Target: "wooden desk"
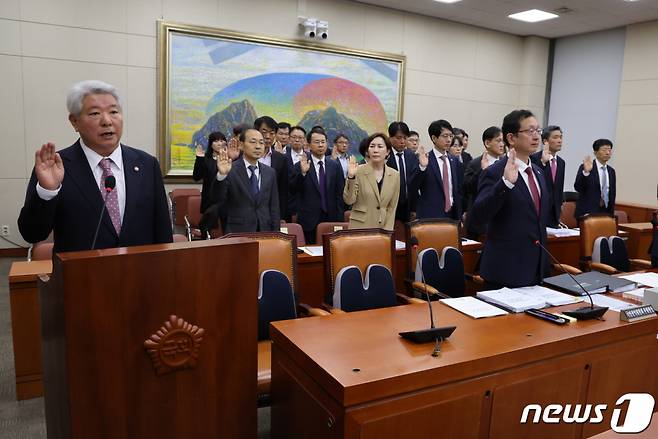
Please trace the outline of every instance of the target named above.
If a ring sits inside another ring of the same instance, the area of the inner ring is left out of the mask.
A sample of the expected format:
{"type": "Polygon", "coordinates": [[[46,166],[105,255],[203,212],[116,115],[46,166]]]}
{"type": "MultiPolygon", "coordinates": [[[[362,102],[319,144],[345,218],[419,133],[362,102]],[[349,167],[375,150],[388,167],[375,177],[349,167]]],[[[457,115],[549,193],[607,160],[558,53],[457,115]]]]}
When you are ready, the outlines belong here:
{"type": "Polygon", "coordinates": [[[519,424],[523,408],[528,404],[607,403],[611,408],[619,396],[629,392],[648,392],[658,396],[658,371],[655,366],[658,356],[658,318],[632,323],[619,322],[617,313],[608,310],[605,321],[580,322],[564,326],[558,326],[521,314],[474,320],[439,303],[433,303],[434,315],[440,325],[457,325],[456,331],[442,346],[442,354],[437,358],[431,357],[432,344],[414,345],[400,338],[398,332],[428,327],[427,305],[418,304],[361,312],[272,323],[272,438],[378,438],[387,437],[524,438],[587,437],[610,428],[611,409],[601,424],[519,424]]]}
{"type": "Polygon", "coordinates": [[[48,261],[14,262],[10,268],[9,277],[10,303],[15,367],[17,400],[22,400],[42,396],[43,392],[42,373],[42,351],[40,317],[40,309],[37,288],[37,275],[42,274],[49,274],[52,270],[52,262],[48,261]]]}
{"type": "Polygon", "coordinates": [[[653,225],[649,222],[644,222],[640,223],[635,223],[619,224],[618,229],[628,233],[627,247],[628,253],[630,258],[650,259],[648,251],[652,241],[653,231],[653,225]]]}

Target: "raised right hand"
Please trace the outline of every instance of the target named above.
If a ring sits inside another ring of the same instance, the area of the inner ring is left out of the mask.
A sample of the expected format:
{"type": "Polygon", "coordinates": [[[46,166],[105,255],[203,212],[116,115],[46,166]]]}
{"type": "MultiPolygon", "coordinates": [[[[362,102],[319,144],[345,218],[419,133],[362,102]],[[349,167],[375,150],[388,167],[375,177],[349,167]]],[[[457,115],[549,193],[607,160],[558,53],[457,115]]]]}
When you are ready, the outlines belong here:
{"type": "Polygon", "coordinates": [[[300,166],[302,175],[305,176],[309,170],[310,168],[310,163],[306,154],[302,153],[300,156],[300,166]]]}
{"type": "Polygon", "coordinates": [[[45,189],[50,190],[55,190],[60,187],[64,177],[65,172],[62,160],[53,143],[49,142],[42,145],[41,149],[35,153],[35,174],[40,186],[45,189]]]}
{"type": "Polygon", "coordinates": [[[228,150],[228,157],[232,160],[234,160],[238,158],[240,154],[239,144],[239,140],[237,138],[233,137],[233,138],[229,140],[227,148],[228,150]]]}
{"type": "Polygon", "coordinates": [[[357,172],[358,166],[358,164],[354,156],[350,156],[349,158],[348,165],[348,171],[347,169],[348,178],[354,178],[357,172]]]}
{"type": "Polygon", "coordinates": [[[504,178],[511,183],[515,184],[518,178],[518,166],[516,163],[516,152],[514,148],[510,148],[506,165],[504,169],[504,178]]]}
{"type": "Polygon", "coordinates": [[[228,153],[226,148],[222,148],[219,152],[216,159],[218,171],[220,175],[227,175],[231,169],[232,165],[232,161],[228,153]]]}
{"type": "Polygon", "coordinates": [[[424,147],[422,147],[418,149],[419,153],[418,152],[419,165],[424,168],[426,168],[427,167],[429,163],[429,159],[428,154],[425,150],[424,147]]]}
{"type": "Polygon", "coordinates": [[[205,153],[201,144],[197,144],[195,152],[196,157],[204,157],[205,155],[205,153]]]}
{"type": "Polygon", "coordinates": [[[482,155],[481,162],[481,170],[484,170],[488,168],[491,163],[490,163],[488,155],[486,153],[482,155]]]}
{"type": "Polygon", "coordinates": [[[584,172],[588,173],[591,172],[591,171],[593,167],[593,161],[591,157],[589,155],[585,157],[583,161],[583,168],[584,172]]]}

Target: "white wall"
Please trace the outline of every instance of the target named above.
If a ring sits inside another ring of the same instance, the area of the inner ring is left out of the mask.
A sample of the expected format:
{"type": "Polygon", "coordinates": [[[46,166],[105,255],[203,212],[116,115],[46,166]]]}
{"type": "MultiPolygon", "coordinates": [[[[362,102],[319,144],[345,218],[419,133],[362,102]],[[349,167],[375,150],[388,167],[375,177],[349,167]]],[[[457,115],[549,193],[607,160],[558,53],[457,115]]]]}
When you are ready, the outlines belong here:
{"type": "Polygon", "coordinates": [[[554,60],[548,121],[550,125],[558,125],[563,129],[564,139],[561,155],[566,162],[565,183],[565,190],[572,190],[578,165],[583,161],[584,156],[593,154],[592,147],[593,141],[599,138],[609,138],[615,145],[611,165],[615,167],[622,150],[616,142],[617,106],[624,55],[625,29],[622,28],[557,39],[555,47],[554,60]]]}
{"type": "MultiPolygon", "coordinates": [[[[209,26],[284,38],[298,38],[297,0],[103,0],[1,0],[0,5],[0,100],[0,129],[2,133],[0,169],[0,224],[10,224],[12,239],[21,242],[16,223],[36,149],[45,141],[52,141],[62,147],[70,145],[76,138],[68,123],[64,100],[70,84],[83,79],[96,78],[115,84],[126,97],[124,141],[156,155],[156,19],[209,26]]],[[[330,21],[330,43],[355,48],[404,54],[407,58],[404,118],[412,128],[420,132],[424,143],[429,144],[425,129],[433,119],[444,118],[470,132],[472,154],[480,153],[480,136],[483,128],[501,123],[504,114],[520,106],[529,108],[542,118],[549,41],[537,37],[524,38],[427,17],[374,7],[350,1],[306,0],[304,14],[330,21]]],[[[0,248],[9,246],[0,240],[0,248]]]]}

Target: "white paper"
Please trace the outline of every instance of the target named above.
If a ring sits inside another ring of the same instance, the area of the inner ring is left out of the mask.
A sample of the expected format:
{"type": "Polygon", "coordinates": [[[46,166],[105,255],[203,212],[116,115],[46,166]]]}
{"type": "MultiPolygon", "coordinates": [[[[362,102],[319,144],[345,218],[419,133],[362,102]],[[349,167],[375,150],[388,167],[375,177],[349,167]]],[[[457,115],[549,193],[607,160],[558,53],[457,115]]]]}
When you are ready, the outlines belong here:
{"type": "Polygon", "coordinates": [[[561,237],[575,236],[579,236],[579,230],[575,229],[556,228],[552,228],[548,227],[546,229],[548,235],[552,236],[561,237]]]}
{"type": "Polygon", "coordinates": [[[513,290],[526,295],[542,300],[551,306],[559,306],[574,303],[583,302],[582,298],[559,292],[543,286],[527,286],[529,287],[514,288],[513,290]]]}
{"type": "Polygon", "coordinates": [[[311,256],[323,256],[323,247],[321,246],[307,246],[303,247],[298,247],[302,250],[307,254],[311,256]]]}
{"type": "Polygon", "coordinates": [[[621,296],[623,297],[627,297],[631,298],[635,300],[643,301],[644,297],[645,288],[640,288],[625,292],[621,296]]]}
{"type": "Polygon", "coordinates": [[[464,297],[445,299],[441,299],[440,302],[455,309],[456,310],[476,319],[480,318],[504,315],[509,314],[503,310],[471,296],[466,296],[464,297]]]}
{"type": "Polygon", "coordinates": [[[645,285],[653,288],[658,287],[658,273],[647,272],[645,273],[639,273],[621,276],[620,277],[637,283],[639,285],[645,285]]]}
{"type": "Polygon", "coordinates": [[[480,244],[480,242],[466,238],[462,238],[461,241],[462,246],[465,245],[471,245],[480,244]]]}
{"type": "Polygon", "coordinates": [[[395,246],[396,250],[404,250],[406,247],[406,243],[402,241],[396,240],[395,242],[395,246]]]}
{"type": "Polygon", "coordinates": [[[613,311],[619,312],[624,309],[633,307],[637,305],[617,299],[602,295],[593,295],[592,298],[594,304],[598,306],[607,307],[613,311]]]}
{"type": "Polygon", "coordinates": [[[494,303],[516,313],[525,311],[526,309],[537,308],[544,308],[547,304],[543,299],[525,295],[506,287],[499,290],[480,291],[475,295],[479,298],[488,302],[494,303]]]}

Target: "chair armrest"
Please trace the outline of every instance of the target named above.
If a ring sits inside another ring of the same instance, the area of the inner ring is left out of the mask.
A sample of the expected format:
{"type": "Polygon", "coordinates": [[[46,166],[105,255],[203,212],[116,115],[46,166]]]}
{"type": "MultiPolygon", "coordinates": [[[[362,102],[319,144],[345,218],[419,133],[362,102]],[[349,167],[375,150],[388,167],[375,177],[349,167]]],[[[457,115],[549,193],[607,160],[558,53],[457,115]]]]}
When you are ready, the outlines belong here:
{"type": "Polygon", "coordinates": [[[442,293],[433,287],[427,284],[415,280],[412,284],[413,290],[420,293],[424,296],[426,293],[433,296],[437,296],[441,298],[449,298],[451,297],[443,293],[442,293]]]}
{"type": "Polygon", "coordinates": [[[465,273],[465,279],[469,281],[471,281],[477,284],[482,285],[484,284],[484,279],[479,275],[475,274],[465,273]]]}
{"type": "Polygon", "coordinates": [[[329,312],[319,308],[312,307],[309,305],[304,303],[300,303],[299,302],[298,307],[304,312],[302,313],[308,316],[323,316],[330,315],[330,313],[329,312]]]}
{"type": "Polygon", "coordinates": [[[642,269],[648,269],[652,268],[651,261],[643,259],[638,259],[633,258],[629,259],[631,266],[633,266],[642,269]]]}
{"type": "Polygon", "coordinates": [[[396,296],[398,300],[398,302],[406,304],[422,303],[426,303],[427,302],[423,300],[418,298],[412,297],[407,296],[401,293],[396,293],[396,296]]]}
{"type": "Polygon", "coordinates": [[[590,269],[603,272],[609,274],[613,274],[618,273],[618,270],[611,266],[610,265],[597,262],[591,262],[589,263],[590,269]]]}
{"type": "Polygon", "coordinates": [[[344,314],[347,312],[337,308],[331,308],[329,312],[331,313],[329,314],[344,314]]]}
{"type": "Polygon", "coordinates": [[[581,274],[582,270],[568,264],[557,264],[553,263],[552,266],[555,271],[561,273],[569,273],[573,275],[581,274]]]}

